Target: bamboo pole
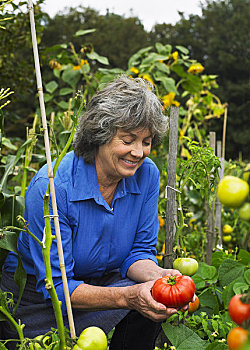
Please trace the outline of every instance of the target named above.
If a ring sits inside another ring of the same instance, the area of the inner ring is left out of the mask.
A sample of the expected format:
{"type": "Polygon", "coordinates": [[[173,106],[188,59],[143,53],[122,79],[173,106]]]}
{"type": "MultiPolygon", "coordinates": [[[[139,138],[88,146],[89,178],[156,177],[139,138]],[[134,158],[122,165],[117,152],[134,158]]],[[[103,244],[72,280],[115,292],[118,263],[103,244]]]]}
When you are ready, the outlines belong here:
{"type": "MultiPolygon", "coordinates": [[[[215,229],[217,230],[218,234],[218,240],[217,247],[218,249],[222,249],[222,228],[221,211],[221,207],[222,209],[221,203],[218,198],[218,194],[216,197],[215,208],[215,229]]],[[[223,176],[224,168],[224,160],[222,157],[222,145],[221,141],[217,141],[217,150],[216,154],[220,161],[221,165],[221,166],[219,170],[219,179],[221,180],[223,176]]]]}
{"type": "MultiPolygon", "coordinates": [[[[207,239],[207,245],[206,264],[210,264],[211,257],[215,244],[216,237],[215,230],[214,214],[215,204],[214,202],[211,203],[211,207],[210,209],[208,203],[206,203],[207,215],[207,231],[206,235],[207,239]]],[[[213,150],[215,154],[216,148],[216,133],[214,132],[210,132],[209,135],[209,145],[213,150]]]]}
{"type": "Polygon", "coordinates": [[[226,136],[226,132],[227,120],[227,116],[228,108],[227,104],[225,105],[224,118],[223,128],[222,145],[222,158],[225,159],[225,150],[226,136]]]}
{"type": "Polygon", "coordinates": [[[53,170],[50,151],[49,138],[46,117],[45,105],[44,101],[42,83],[37,42],[34,16],[34,12],[32,0],[28,0],[28,6],[29,10],[32,40],[35,66],[38,92],[42,121],[44,136],[45,149],[47,162],[49,182],[53,213],[56,237],[60,268],[61,272],[66,304],[69,324],[71,337],[75,339],[75,330],[72,310],[68,286],[63,253],[59,222],[56,200],[55,190],[54,183],[53,170]]]}

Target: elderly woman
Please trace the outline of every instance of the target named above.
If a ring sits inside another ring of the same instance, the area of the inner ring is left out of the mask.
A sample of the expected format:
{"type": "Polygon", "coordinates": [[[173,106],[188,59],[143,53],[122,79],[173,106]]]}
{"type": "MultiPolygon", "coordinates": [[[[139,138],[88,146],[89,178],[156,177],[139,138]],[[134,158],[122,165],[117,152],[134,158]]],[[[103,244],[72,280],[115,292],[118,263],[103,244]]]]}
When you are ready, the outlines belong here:
{"type": "MultiPolygon", "coordinates": [[[[77,336],[85,328],[92,325],[100,327],[107,333],[116,327],[111,341],[110,350],[130,349],[145,350],[154,349],[154,342],[163,321],[176,311],[156,302],[151,295],[151,289],[155,280],[167,274],[179,274],[178,270],[165,270],[157,265],[156,249],[158,226],[159,171],[153,162],[148,158],[152,145],[158,142],[167,129],[168,123],[167,117],[163,114],[160,101],[152,91],[152,87],[144,80],[121,76],[96,93],[88,105],[85,113],[80,119],[74,142],[74,151],[69,152],[62,160],[54,179],[66,270],[77,336]]],[[[46,276],[40,246],[23,231],[19,238],[18,248],[28,277],[25,291],[17,315],[25,325],[24,332],[25,336],[30,337],[45,333],[56,326],[52,308],[44,280],[46,276]]],[[[29,229],[42,240],[44,228],[43,207],[43,197],[48,184],[47,168],[45,165],[33,178],[27,190],[25,204],[25,218],[29,224],[29,229]]],[[[13,280],[13,274],[17,265],[17,258],[14,253],[10,253],[5,263],[1,289],[12,292],[16,301],[18,294],[18,289],[13,280]]],[[[66,308],[56,245],[54,240],[51,251],[52,274],[58,296],[62,303],[62,309],[67,326],[66,308]]],[[[10,338],[15,336],[12,330],[5,324],[5,335],[10,338]]]]}

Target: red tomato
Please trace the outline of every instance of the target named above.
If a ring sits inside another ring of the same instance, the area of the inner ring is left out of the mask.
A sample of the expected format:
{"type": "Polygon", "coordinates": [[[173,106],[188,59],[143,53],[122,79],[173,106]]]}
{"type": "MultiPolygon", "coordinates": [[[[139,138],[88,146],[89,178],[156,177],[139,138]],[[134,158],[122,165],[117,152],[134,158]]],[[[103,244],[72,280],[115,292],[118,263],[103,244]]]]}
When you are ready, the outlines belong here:
{"type": "Polygon", "coordinates": [[[157,280],[154,284],[152,290],[152,295],[155,300],[167,306],[167,307],[180,308],[188,304],[192,299],[194,295],[195,291],[195,286],[194,282],[191,277],[183,275],[179,276],[172,276],[168,275],[157,280]]]}
{"type": "Polygon", "coordinates": [[[227,337],[227,343],[230,350],[235,350],[240,349],[244,346],[243,345],[247,343],[248,337],[248,331],[244,329],[241,327],[236,327],[232,329],[231,329],[227,337]]]}
{"type": "Polygon", "coordinates": [[[238,294],[239,295],[234,295],[231,299],[229,303],[228,310],[231,318],[234,322],[240,326],[241,326],[243,322],[248,320],[250,316],[250,295],[246,295],[238,294]]]}

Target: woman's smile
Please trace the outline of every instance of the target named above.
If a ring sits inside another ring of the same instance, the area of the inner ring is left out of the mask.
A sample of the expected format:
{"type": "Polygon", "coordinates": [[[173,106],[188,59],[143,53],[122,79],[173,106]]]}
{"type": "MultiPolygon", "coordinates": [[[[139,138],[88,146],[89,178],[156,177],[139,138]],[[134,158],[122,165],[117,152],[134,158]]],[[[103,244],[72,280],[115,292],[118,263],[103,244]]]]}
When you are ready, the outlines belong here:
{"type": "Polygon", "coordinates": [[[151,133],[148,128],[143,129],[141,128],[129,132],[119,129],[113,138],[109,143],[100,146],[96,158],[96,167],[98,179],[100,181],[107,184],[116,182],[117,183],[123,178],[133,176],[136,171],[143,162],[145,158],[149,155],[151,149],[152,137],[151,133]]]}

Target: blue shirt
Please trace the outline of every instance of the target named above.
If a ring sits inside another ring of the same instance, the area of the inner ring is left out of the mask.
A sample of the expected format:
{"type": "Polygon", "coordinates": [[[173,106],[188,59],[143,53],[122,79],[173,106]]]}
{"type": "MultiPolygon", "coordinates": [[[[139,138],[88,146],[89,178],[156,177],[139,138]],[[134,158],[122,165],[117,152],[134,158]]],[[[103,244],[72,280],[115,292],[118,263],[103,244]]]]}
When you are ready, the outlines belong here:
{"type": "MultiPolygon", "coordinates": [[[[76,157],[73,151],[67,154],[61,162],[54,179],[61,235],[69,290],[70,295],[78,285],[84,282],[85,277],[100,277],[106,272],[119,268],[123,277],[125,277],[128,269],[135,261],[143,259],[150,259],[157,263],[156,254],[156,247],[158,232],[158,207],[159,185],[159,172],[156,165],[147,157],[134,175],[123,179],[119,182],[114,195],[111,208],[102,196],[99,187],[96,171],[95,164],[88,164],[80,157],[76,157]]],[[[27,190],[25,198],[25,218],[28,222],[30,231],[42,241],[44,228],[43,202],[45,191],[48,185],[48,175],[46,164],[38,172],[32,180],[27,190]]],[[[36,276],[37,282],[37,291],[43,293],[45,300],[50,298],[45,286],[44,280],[46,277],[41,248],[33,238],[25,232],[20,232],[18,247],[26,272],[36,276]]],[[[66,307],[57,250],[56,240],[53,240],[51,251],[52,276],[58,297],[62,302],[62,312],[66,315],[66,307]]],[[[7,257],[4,268],[8,271],[15,271],[17,264],[17,256],[12,251],[7,257]]],[[[53,218],[51,222],[52,234],[55,234],[53,218]]],[[[53,214],[51,202],[50,203],[50,213],[53,214]]]]}

